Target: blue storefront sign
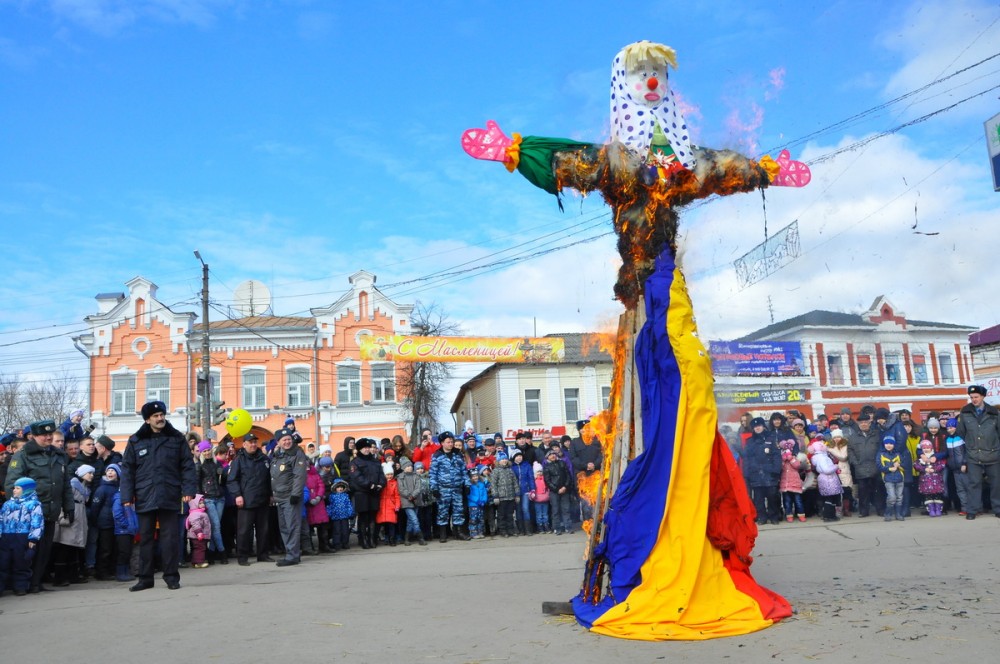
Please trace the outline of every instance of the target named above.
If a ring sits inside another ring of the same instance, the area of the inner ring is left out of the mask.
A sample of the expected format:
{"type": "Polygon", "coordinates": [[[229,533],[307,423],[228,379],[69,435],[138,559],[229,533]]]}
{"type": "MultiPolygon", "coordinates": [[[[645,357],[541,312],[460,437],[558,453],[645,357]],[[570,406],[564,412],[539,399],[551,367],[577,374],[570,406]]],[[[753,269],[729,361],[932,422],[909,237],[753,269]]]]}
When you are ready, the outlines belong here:
{"type": "Polygon", "coordinates": [[[739,342],[713,341],[709,343],[714,373],[721,376],[795,376],[806,375],[802,355],[800,342],[739,342]]]}

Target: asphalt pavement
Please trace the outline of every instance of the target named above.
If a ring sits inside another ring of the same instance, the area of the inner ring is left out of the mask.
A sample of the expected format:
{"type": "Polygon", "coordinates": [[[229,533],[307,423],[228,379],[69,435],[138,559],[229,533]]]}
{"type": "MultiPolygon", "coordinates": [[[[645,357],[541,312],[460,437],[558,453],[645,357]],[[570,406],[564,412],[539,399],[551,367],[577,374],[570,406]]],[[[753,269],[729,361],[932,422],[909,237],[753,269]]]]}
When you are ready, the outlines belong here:
{"type": "Polygon", "coordinates": [[[0,597],[0,651],[3,661],[141,661],[145,664],[164,662],[275,662],[298,661],[359,662],[652,662],[683,657],[705,662],[844,661],[995,661],[1000,623],[1000,519],[985,515],[974,521],[951,515],[938,518],[916,516],[903,523],[852,517],[832,525],[816,521],[762,527],[752,569],[761,583],[787,596],[797,612],[790,619],[755,634],[700,642],[638,642],[593,635],[566,617],[544,616],[542,602],[567,600],[577,592],[582,578],[583,535],[527,537],[350,551],[306,559],[298,566],[283,568],[261,563],[182,570],[182,589],[170,592],[159,578],[154,589],[131,594],[124,583],[94,582],[38,595],[0,597]]]}

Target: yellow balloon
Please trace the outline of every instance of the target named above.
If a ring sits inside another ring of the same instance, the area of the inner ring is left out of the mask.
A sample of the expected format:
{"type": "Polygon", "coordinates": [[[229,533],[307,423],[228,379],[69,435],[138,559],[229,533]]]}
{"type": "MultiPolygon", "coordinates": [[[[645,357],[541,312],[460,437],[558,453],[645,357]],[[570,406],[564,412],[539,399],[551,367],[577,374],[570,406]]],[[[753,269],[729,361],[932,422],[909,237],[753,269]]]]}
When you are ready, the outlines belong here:
{"type": "Polygon", "coordinates": [[[226,420],[225,424],[227,431],[231,437],[235,438],[243,436],[251,431],[253,424],[252,417],[249,412],[243,409],[236,409],[231,411],[226,420]]]}

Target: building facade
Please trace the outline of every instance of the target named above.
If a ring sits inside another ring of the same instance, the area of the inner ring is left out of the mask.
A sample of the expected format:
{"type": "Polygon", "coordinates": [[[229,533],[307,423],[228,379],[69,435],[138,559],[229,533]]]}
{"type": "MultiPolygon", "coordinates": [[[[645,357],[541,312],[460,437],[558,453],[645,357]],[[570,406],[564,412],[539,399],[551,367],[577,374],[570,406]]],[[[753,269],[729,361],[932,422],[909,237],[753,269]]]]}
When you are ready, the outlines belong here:
{"type": "MultiPolygon", "coordinates": [[[[310,316],[249,316],[210,321],[209,328],[212,401],[224,401],[227,408],[244,408],[252,414],[255,434],[267,441],[290,415],[304,439],[330,444],[338,451],[345,435],[383,437],[406,433],[407,415],[396,390],[398,366],[394,363],[360,360],[359,339],[364,334],[410,334],[412,306],[396,303],[375,288],[376,275],[360,270],[348,278],[350,287],[334,304],[311,309],[310,316]]],[[[140,275],[126,283],[127,292],[106,293],[96,296],[98,312],[84,319],[90,331],[73,340],[90,358],[90,417],[100,430],[120,442],[126,439],[143,424],[138,412],[144,402],[158,399],[167,403],[169,421],[180,430],[191,430],[197,423],[187,408],[196,401],[204,329],[193,312],[176,312],[157,299],[157,286],[140,275]]],[[[226,438],[225,425],[216,425],[217,438],[226,438]]]]}
{"type": "Polygon", "coordinates": [[[986,387],[987,391],[986,401],[995,405],[1000,404],[1000,324],[969,335],[969,342],[976,381],[986,387]]]}
{"type": "Polygon", "coordinates": [[[866,311],[856,314],[816,310],[765,327],[741,338],[741,342],[772,341],[797,342],[801,347],[803,370],[799,376],[735,376],[717,377],[716,392],[720,410],[720,422],[735,422],[743,411],[758,414],[795,409],[812,418],[822,413],[834,418],[844,406],[857,413],[863,405],[872,403],[894,410],[906,408],[912,411],[915,419],[931,410],[955,409],[967,402],[966,385],[975,380],[974,366],[968,338],[977,328],[965,325],[909,319],[883,296],[879,296],[866,311]]]}
{"type": "Polygon", "coordinates": [[[577,421],[608,407],[613,369],[612,357],[598,346],[597,335],[577,334],[555,334],[546,336],[563,338],[565,343],[564,361],[557,363],[515,364],[495,363],[462,385],[450,409],[459,430],[470,420],[478,433],[488,436],[500,431],[506,440],[512,440],[518,431],[531,431],[536,438],[546,431],[557,437],[565,433],[576,436],[575,425],[577,421]]]}

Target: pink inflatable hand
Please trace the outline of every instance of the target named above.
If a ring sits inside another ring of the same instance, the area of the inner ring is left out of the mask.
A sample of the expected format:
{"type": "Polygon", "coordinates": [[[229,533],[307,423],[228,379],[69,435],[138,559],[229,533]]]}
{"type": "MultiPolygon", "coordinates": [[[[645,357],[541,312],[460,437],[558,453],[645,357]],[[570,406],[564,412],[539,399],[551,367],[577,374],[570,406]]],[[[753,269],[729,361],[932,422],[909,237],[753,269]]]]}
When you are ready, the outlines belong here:
{"type": "Polygon", "coordinates": [[[779,155],[776,161],[780,167],[780,171],[771,184],[773,186],[802,187],[806,186],[811,180],[811,172],[808,166],[803,162],[792,160],[788,150],[782,150],[779,155]]]}
{"type": "Polygon", "coordinates": [[[485,129],[479,128],[467,129],[462,136],[462,146],[464,151],[475,159],[490,160],[502,162],[507,162],[511,160],[507,154],[506,150],[513,142],[511,138],[507,137],[493,120],[488,120],[485,129]]]}

